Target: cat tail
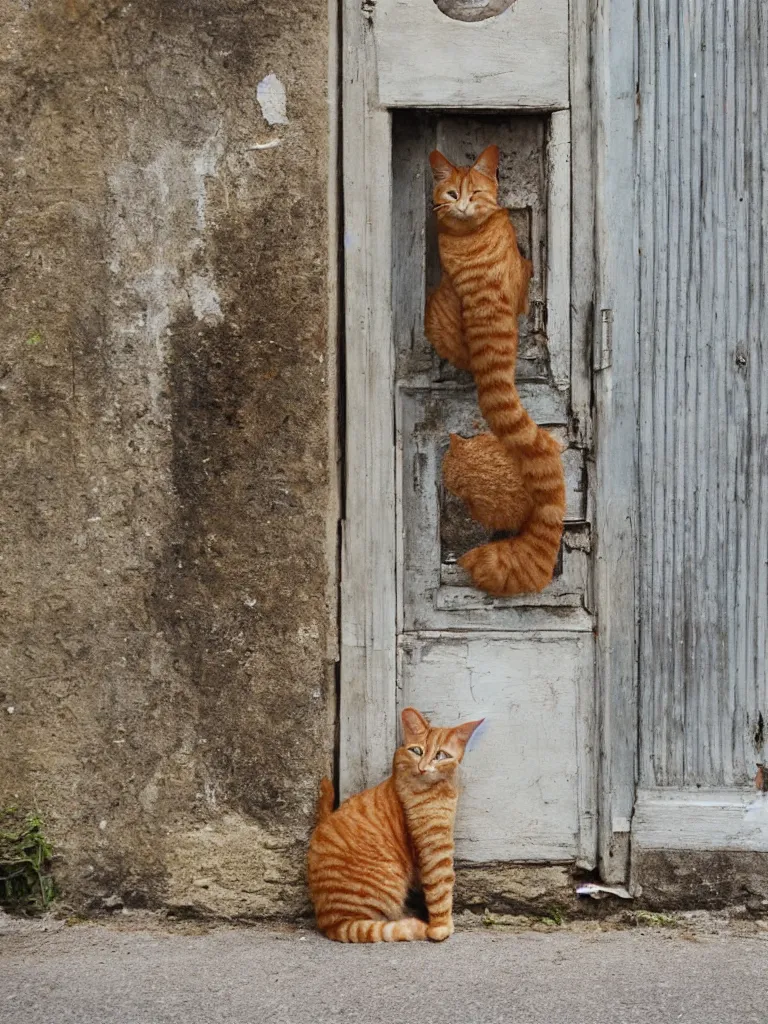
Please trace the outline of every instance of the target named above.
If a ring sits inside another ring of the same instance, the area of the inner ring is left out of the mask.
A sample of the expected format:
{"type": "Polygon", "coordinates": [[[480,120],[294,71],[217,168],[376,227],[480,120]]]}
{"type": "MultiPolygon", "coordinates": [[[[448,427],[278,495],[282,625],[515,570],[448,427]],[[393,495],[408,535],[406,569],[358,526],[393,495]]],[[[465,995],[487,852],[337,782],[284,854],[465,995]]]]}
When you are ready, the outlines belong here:
{"type": "MultiPolygon", "coordinates": [[[[565,502],[565,486],[558,446],[557,456],[538,460],[540,475],[535,485],[531,485],[526,473],[525,483],[532,500],[537,503],[517,536],[483,545],[469,551],[458,563],[468,571],[475,586],[487,593],[502,597],[514,594],[535,594],[551,583],[560,546],[565,502]]],[[[542,429],[542,434],[554,441],[551,435],[542,429]]]]}
{"type": "Polygon", "coordinates": [[[369,943],[422,940],[426,939],[427,923],[415,918],[406,918],[394,921],[357,919],[344,920],[325,927],[319,921],[319,927],[327,937],[336,941],[352,943],[369,943]]]}
{"type": "Polygon", "coordinates": [[[319,824],[331,815],[334,809],[334,800],[335,796],[333,784],[326,776],[321,780],[320,787],[320,794],[318,800],[316,813],[317,819],[317,823],[319,824]]]}
{"type": "Polygon", "coordinates": [[[551,582],[561,542],[565,509],[565,486],[561,446],[553,436],[534,422],[522,405],[514,379],[515,360],[509,346],[486,336],[485,343],[473,344],[472,364],[481,412],[492,431],[505,447],[517,457],[523,484],[534,508],[517,536],[475,548],[460,559],[460,564],[470,573],[476,587],[498,596],[538,592],[551,582]]]}

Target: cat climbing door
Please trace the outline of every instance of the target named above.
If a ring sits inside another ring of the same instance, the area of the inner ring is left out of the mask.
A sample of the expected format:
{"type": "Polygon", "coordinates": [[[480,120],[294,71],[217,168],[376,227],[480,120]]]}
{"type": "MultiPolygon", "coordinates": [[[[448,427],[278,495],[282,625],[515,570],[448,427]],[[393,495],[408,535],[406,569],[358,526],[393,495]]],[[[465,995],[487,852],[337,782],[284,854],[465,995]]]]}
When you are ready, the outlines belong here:
{"type": "Polygon", "coordinates": [[[343,795],[379,781],[387,774],[396,740],[398,711],[409,703],[444,725],[485,716],[487,724],[474,740],[465,764],[465,794],[457,823],[457,856],[466,861],[570,861],[592,867],[596,857],[595,696],[588,454],[591,441],[588,350],[592,259],[588,175],[590,148],[587,103],[586,0],[343,0],[343,144],[346,341],[346,479],[342,566],[342,638],[340,780],[343,795]],[[484,430],[472,379],[439,359],[423,336],[424,298],[439,276],[427,154],[437,147],[454,163],[468,163],[493,141],[501,148],[501,201],[510,211],[523,253],[534,262],[529,315],[522,319],[517,376],[521,398],[533,417],[566,443],[567,523],[554,581],[542,594],[496,600],[472,588],[456,560],[485,536],[441,485],[440,467],[450,431],[470,435],[484,430]]]}

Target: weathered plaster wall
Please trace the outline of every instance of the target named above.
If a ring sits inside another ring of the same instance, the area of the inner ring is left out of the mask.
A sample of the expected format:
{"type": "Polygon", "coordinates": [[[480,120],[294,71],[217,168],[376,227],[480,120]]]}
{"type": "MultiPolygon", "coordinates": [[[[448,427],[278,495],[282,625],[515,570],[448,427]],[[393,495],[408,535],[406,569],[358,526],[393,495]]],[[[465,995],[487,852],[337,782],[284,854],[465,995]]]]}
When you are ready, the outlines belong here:
{"type": "Polygon", "coordinates": [[[0,800],[42,809],[58,846],[57,872],[68,904],[88,910],[116,893],[129,904],[184,906],[226,914],[292,913],[304,907],[303,860],[319,776],[331,766],[334,710],[335,460],[332,431],[335,358],[328,344],[328,20],[326,0],[131,0],[0,0],[0,107],[2,111],[0,406],[0,800]],[[267,124],[257,99],[258,82],[275,73],[287,91],[287,124],[267,124]]]}

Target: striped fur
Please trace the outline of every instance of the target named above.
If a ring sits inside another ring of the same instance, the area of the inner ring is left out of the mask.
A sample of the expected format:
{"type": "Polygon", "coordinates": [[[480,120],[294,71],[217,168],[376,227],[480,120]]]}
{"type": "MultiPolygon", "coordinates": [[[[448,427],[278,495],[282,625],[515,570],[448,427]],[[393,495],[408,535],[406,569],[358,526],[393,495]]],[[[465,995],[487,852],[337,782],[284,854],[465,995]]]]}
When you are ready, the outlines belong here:
{"type": "Polygon", "coordinates": [[[491,529],[519,530],[519,535],[475,548],[459,559],[478,587],[497,596],[539,591],[551,581],[561,541],[565,508],[565,487],[560,444],[546,431],[536,425],[521,404],[515,382],[518,336],[517,316],[525,311],[532,265],[520,255],[514,228],[505,209],[497,204],[498,149],[494,145],[485,150],[471,168],[453,166],[436,150],[430,158],[435,179],[434,195],[443,278],[427,301],[425,332],[438,353],[458,367],[473,372],[480,408],[506,459],[492,441],[473,438],[462,448],[453,445],[448,469],[444,463],[445,485],[465,501],[472,515],[491,529]],[[506,486],[493,486],[497,472],[505,477],[506,486]],[[500,503],[490,508],[489,493],[497,494],[500,503]]]}
{"type": "Polygon", "coordinates": [[[318,822],[310,842],[308,861],[309,886],[319,928],[330,938],[345,942],[405,941],[427,939],[439,941],[452,935],[453,855],[453,829],[457,800],[456,774],[468,740],[481,721],[465,723],[453,728],[434,728],[412,707],[401,713],[405,743],[394,754],[392,775],[378,786],[352,796],[331,814],[333,791],[330,781],[323,779],[318,806],[318,822]],[[422,887],[430,921],[404,916],[404,904],[410,888],[422,887]]]}

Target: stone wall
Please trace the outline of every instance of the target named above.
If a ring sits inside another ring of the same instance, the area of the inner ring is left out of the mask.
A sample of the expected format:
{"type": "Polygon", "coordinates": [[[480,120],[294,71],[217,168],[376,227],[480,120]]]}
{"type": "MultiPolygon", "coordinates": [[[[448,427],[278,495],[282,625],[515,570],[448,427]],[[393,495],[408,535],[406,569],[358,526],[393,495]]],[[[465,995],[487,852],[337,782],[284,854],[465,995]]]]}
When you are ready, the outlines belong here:
{"type": "Polygon", "coordinates": [[[319,777],[332,766],[335,700],[336,466],[334,439],[335,352],[328,339],[329,203],[328,13],[326,0],[131,0],[0,0],[0,107],[2,114],[0,245],[0,424],[0,802],[41,809],[56,843],[63,904],[88,912],[114,896],[134,906],[171,906],[231,915],[293,914],[305,907],[304,853],[319,777]]]}

